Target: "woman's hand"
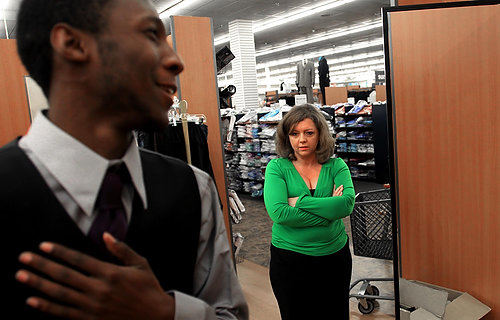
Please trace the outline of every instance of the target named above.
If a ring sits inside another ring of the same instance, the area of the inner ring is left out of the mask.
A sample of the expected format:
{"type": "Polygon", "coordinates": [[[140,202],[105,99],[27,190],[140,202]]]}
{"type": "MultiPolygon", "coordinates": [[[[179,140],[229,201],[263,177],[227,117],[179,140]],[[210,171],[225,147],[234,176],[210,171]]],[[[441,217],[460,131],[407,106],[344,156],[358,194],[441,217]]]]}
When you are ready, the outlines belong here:
{"type": "Polygon", "coordinates": [[[342,185],[337,188],[336,189],[334,184],[334,191],[332,195],[333,196],[342,196],[343,194],[343,185],[342,185]]]}
{"type": "Polygon", "coordinates": [[[295,205],[298,199],[298,197],[294,197],[292,198],[288,198],[288,202],[289,206],[295,207],[295,205]]]}

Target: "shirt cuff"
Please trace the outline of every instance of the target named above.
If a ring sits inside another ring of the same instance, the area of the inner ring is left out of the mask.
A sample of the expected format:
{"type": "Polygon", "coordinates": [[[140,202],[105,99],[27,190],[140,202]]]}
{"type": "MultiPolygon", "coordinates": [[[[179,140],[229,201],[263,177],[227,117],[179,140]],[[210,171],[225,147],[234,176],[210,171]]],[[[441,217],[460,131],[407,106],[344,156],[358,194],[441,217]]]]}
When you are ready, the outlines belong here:
{"type": "Polygon", "coordinates": [[[169,294],[173,294],[175,298],[175,313],[174,320],[181,320],[204,319],[215,319],[215,315],[211,317],[211,308],[208,304],[201,300],[192,296],[183,293],[178,291],[173,290],[168,292],[169,294]]]}

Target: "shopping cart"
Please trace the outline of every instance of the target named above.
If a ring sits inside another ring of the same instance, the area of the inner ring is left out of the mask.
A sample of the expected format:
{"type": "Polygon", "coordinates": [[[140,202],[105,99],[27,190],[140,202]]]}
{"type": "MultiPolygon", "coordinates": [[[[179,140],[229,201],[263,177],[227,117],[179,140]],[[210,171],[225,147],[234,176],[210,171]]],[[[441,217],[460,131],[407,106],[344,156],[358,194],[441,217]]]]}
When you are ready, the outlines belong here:
{"type": "MultiPolygon", "coordinates": [[[[393,260],[392,222],[391,209],[390,188],[378,190],[358,193],[353,211],[350,217],[354,255],[375,258],[393,260]]],[[[358,283],[362,282],[361,286],[356,294],[350,294],[350,298],[353,297],[359,300],[358,307],[359,311],[363,314],[370,314],[379,304],[376,300],[394,300],[394,296],[381,296],[378,288],[370,283],[377,281],[394,281],[394,278],[361,278],[350,285],[350,292],[358,283]]]]}

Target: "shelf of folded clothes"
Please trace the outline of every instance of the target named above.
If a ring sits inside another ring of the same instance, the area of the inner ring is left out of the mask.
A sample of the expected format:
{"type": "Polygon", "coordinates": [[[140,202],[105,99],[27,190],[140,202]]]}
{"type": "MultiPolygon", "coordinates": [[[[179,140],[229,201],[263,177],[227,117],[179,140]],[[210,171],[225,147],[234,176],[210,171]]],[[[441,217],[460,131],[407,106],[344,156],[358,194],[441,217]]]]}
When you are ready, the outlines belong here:
{"type": "Polygon", "coordinates": [[[373,157],[374,153],[375,152],[343,152],[339,151],[337,152],[336,152],[339,156],[344,155],[372,155],[373,157]]]}
{"type": "Polygon", "coordinates": [[[363,167],[361,168],[375,169],[375,165],[373,165],[375,164],[371,165],[356,163],[351,163],[351,165],[356,166],[363,167]]]}
{"type": "Polygon", "coordinates": [[[375,175],[373,174],[371,175],[351,175],[351,177],[357,180],[360,180],[373,181],[374,178],[375,180],[375,175]]]}
{"type": "Polygon", "coordinates": [[[240,178],[241,180],[246,181],[262,182],[265,180],[263,179],[258,179],[244,178],[240,178]]]}
{"type": "Polygon", "coordinates": [[[249,153],[254,153],[258,154],[256,153],[272,154],[276,154],[275,152],[269,151],[254,151],[240,150],[236,150],[232,152],[249,153]]]}
{"type": "Polygon", "coordinates": [[[363,139],[347,139],[344,141],[348,142],[353,143],[373,143],[373,140],[363,139]]]}
{"type": "Polygon", "coordinates": [[[370,117],[372,116],[371,112],[370,114],[336,114],[335,117],[354,118],[359,117],[370,117]]]}
{"type": "Polygon", "coordinates": [[[260,124],[277,124],[280,122],[278,121],[259,121],[260,124]]]}
{"type": "Polygon", "coordinates": [[[363,130],[373,130],[373,126],[360,126],[358,127],[335,127],[335,129],[337,132],[340,131],[346,131],[363,130]]]}
{"type": "Polygon", "coordinates": [[[255,137],[257,138],[251,137],[238,137],[238,139],[255,141],[263,141],[274,140],[274,138],[272,137],[255,137]]]}
{"type": "Polygon", "coordinates": [[[239,165],[253,168],[262,168],[266,166],[267,165],[253,165],[245,163],[239,163],[239,165]]]}
{"type": "Polygon", "coordinates": [[[372,143],[373,145],[374,141],[373,140],[365,139],[351,139],[344,137],[337,137],[336,139],[338,142],[343,141],[341,142],[356,143],[372,143]]]}

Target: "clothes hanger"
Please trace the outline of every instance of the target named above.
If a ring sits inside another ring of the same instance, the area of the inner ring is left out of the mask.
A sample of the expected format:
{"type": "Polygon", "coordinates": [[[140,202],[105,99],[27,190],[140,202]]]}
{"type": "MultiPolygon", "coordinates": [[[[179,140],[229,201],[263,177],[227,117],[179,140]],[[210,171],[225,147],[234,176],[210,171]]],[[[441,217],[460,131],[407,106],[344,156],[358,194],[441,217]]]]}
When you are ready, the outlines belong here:
{"type": "Polygon", "coordinates": [[[190,143],[189,139],[188,124],[187,118],[188,116],[187,112],[188,106],[188,104],[186,100],[182,100],[179,104],[181,118],[184,136],[185,146],[186,152],[186,156],[188,164],[192,164],[191,159],[190,143]]]}

